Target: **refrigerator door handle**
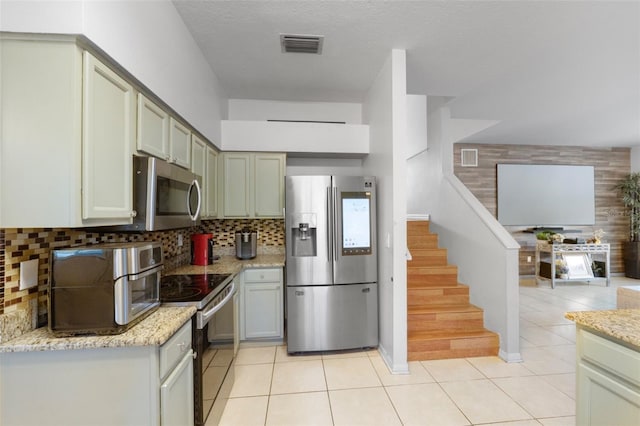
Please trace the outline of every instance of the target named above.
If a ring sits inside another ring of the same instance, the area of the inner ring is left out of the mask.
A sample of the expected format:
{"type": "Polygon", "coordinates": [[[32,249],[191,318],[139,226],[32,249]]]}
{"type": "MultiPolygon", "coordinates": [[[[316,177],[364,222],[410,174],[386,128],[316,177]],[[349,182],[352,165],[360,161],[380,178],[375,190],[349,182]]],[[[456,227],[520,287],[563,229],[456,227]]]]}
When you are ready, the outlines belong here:
{"type": "Polygon", "coordinates": [[[330,262],[333,258],[333,238],[331,230],[333,229],[332,214],[332,197],[331,195],[332,191],[332,187],[326,187],[326,209],[327,227],[326,225],[327,233],[327,258],[330,262]]]}
{"type": "Polygon", "coordinates": [[[339,233],[338,232],[338,207],[339,209],[338,202],[338,188],[332,187],[333,196],[332,199],[332,203],[333,209],[332,213],[333,221],[333,227],[332,231],[333,237],[333,253],[334,255],[333,260],[335,263],[338,259],[338,244],[339,246],[338,237],[339,233]]]}

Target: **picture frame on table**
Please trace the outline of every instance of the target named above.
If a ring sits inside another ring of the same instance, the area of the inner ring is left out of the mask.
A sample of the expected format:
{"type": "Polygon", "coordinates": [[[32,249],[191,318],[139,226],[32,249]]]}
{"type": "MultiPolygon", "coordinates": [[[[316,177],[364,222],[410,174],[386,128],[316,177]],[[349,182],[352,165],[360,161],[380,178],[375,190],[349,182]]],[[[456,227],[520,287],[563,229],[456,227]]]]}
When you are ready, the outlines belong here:
{"type": "Polygon", "coordinates": [[[568,268],[568,275],[569,279],[590,279],[594,278],[593,271],[589,259],[588,255],[583,253],[564,253],[562,256],[566,263],[568,268]]]}

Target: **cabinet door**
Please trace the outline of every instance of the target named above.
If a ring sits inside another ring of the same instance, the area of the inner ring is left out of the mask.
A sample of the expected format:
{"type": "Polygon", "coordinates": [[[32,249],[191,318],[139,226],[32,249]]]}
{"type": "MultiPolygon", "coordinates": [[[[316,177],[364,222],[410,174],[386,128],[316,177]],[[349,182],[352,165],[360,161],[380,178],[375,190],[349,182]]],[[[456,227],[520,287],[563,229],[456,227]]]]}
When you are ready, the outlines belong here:
{"type": "Polygon", "coordinates": [[[202,196],[201,205],[202,206],[200,216],[201,218],[205,217],[206,212],[205,211],[207,200],[207,191],[208,183],[206,177],[206,152],[207,148],[206,143],[196,136],[192,134],[191,139],[191,171],[200,177],[201,195],[202,196]]]}
{"type": "Polygon", "coordinates": [[[165,160],[169,160],[169,115],[162,109],[142,94],[138,94],[137,129],[137,150],[165,160]]]}
{"type": "Polygon", "coordinates": [[[82,219],[131,218],[132,210],[132,159],[131,155],[135,133],[135,102],[132,86],[85,50],[84,55],[82,166],[82,219]]]}
{"type": "Polygon", "coordinates": [[[580,361],[577,372],[577,400],[576,425],[605,425],[634,426],[640,424],[640,394],[637,388],[632,388],[615,376],[606,374],[603,370],[599,371],[580,361]]]}
{"type": "Polygon", "coordinates": [[[191,150],[190,146],[191,142],[191,133],[189,129],[173,118],[171,116],[170,121],[170,161],[190,170],[191,160],[191,150]]]}
{"type": "Polygon", "coordinates": [[[255,174],[253,195],[255,208],[255,217],[283,217],[284,199],[284,180],[286,156],[283,154],[267,154],[261,153],[255,155],[255,174]]]}
{"type": "Polygon", "coordinates": [[[205,173],[206,179],[205,192],[206,194],[204,199],[205,203],[205,208],[204,217],[217,217],[218,213],[218,152],[214,149],[210,147],[207,147],[206,152],[206,160],[205,165],[206,169],[205,173]]]}
{"type": "Polygon", "coordinates": [[[224,185],[223,201],[224,217],[250,217],[250,198],[251,166],[250,168],[251,155],[244,153],[223,153],[223,163],[224,185]]]}
{"type": "Polygon", "coordinates": [[[160,425],[167,426],[171,425],[176,426],[190,425],[194,424],[194,412],[193,359],[193,354],[190,350],[162,384],[160,394],[160,425]]]}
{"type": "Polygon", "coordinates": [[[279,338],[283,337],[282,303],[282,284],[278,282],[272,282],[268,283],[245,283],[244,290],[245,314],[244,323],[245,331],[244,335],[246,339],[259,338],[279,338]]]}

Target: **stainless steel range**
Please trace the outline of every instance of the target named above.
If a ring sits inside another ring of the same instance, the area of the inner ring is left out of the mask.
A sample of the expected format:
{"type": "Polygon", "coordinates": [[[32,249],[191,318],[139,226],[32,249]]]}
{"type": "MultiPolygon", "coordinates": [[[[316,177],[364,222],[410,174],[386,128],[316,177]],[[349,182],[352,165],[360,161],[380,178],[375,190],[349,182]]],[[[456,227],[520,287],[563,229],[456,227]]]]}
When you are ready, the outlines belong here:
{"type": "MultiPolygon", "coordinates": [[[[209,339],[209,325],[210,321],[217,328],[227,328],[236,329],[237,301],[237,288],[232,275],[228,274],[194,274],[192,275],[170,275],[162,277],[160,289],[160,303],[166,306],[195,306],[197,310],[193,338],[193,349],[196,355],[194,366],[194,421],[197,426],[204,425],[210,410],[205,410],[203,386],[203,374],[206,367],[203,362],[205,351],[210,344],[209,339]],[[230,311],[230,315],[222,315],[230,311]]],[[[237,333],[231,333],[232,339],[222,342],[213,342],[213,345],[223,345],[233,356],[225,357],[228,361],[226,368],[221,371],[218,388],[212,393],[214,400],[210,414],[217,417],[215,421],[209,420],[208,424],[217,424],[229,394],[233,379],[233,359],[238,349],[237,333]]]]}

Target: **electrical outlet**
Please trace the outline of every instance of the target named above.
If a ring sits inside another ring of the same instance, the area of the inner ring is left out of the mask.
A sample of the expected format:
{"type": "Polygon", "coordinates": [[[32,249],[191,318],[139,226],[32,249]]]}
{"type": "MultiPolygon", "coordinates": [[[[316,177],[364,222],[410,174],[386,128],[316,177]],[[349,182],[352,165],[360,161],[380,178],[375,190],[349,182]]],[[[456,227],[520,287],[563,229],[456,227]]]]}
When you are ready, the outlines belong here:
{"type": "Polygon", "coordinates": [[[527,263],[531,263],[532,262],[532,258],[531,256],[527,256],[527,263]]]}
{"type": "Polygon", "coordinates": [[[177,243],[178,247],[182,247],[184,243],[183,239],[183,235],[182,234],[178,234],[177,239],[177,243]]]}

